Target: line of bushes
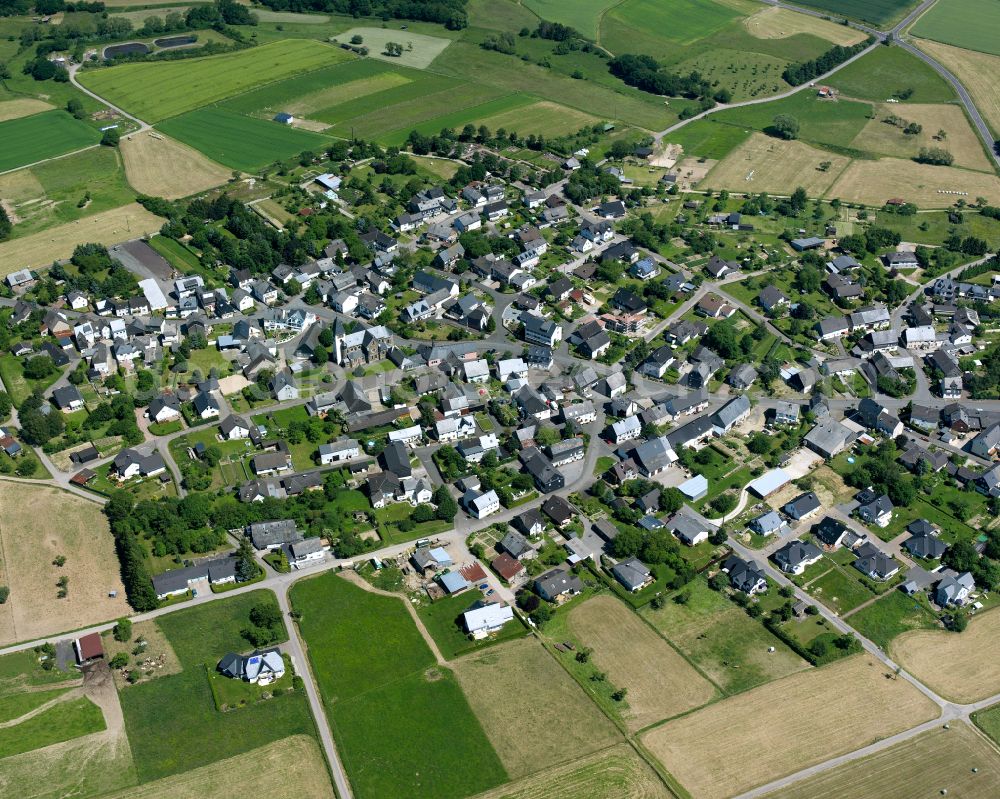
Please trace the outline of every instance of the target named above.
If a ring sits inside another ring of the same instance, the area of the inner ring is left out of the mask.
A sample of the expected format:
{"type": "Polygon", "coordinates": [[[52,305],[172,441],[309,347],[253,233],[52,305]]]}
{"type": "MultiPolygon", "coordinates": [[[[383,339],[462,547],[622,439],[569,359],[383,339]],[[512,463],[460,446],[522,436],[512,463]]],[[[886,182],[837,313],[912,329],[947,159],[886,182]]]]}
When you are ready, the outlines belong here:
{"type": "Polygon", "coordinates": [[[782,74],[782,78],[791,85],[798,86],[816,78],[828,72],[874,44],[874,37],[869,36],[866,40],[850,47],[836,45],[818,57],[809,61],[794,63],[786,67],[782,74]]]}

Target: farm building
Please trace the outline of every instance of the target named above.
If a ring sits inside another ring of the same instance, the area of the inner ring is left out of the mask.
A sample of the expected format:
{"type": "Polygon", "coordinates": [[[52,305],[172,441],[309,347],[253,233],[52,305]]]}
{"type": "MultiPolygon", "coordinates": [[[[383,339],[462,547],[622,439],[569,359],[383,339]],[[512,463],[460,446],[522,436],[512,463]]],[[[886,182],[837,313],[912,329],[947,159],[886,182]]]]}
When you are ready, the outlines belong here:
{"type": "Polygon", "coordinates": [[[499,631],[508,622],[514,619],[513,611],[509,606],[493,603],[471,608],[463,614],[463,624],[467,632],[476,640],[481,640],[491,634],[499,631]]]}
{"type": "Polygon", "coordinates": [[[79,638],[74,641],[74,648],[78,663],[82,664],[104,657],[104,652],[100,634],[96,633],[92,633],[79,638]]]}
{"type": "Polygon", "coordinates": [[[291,125],[294,121],[294,116],[288,113],[280,112],[273,117],[273,121],[286,125],[291,125]]]}

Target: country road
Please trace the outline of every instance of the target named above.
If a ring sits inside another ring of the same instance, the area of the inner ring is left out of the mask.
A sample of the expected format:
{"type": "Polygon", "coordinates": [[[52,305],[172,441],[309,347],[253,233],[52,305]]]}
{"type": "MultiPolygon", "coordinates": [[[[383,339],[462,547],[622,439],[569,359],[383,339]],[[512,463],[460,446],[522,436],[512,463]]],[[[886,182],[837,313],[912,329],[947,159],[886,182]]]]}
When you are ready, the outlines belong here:
{"type": "MultiPolygon", "coordinates": [[[[890,40],[928,65],[953,87],[983,143],[995,163],[1000,167],[1000,153],[995,148],[993,135],[967,90],[957,77],[929,55],[900,36],[920,16],[938,1],[926,0],[889,31],[882,31],[847,19],[848,25],[878,39],[874,44],[815,79],[786,91],[766,97],[719,105],[676,123],[654,134],[654,140],[659,143],[664,137],[693,122],[721,111],[762,104],[787,98],[824,81],[845,67],[863,57],[879,46],[885,46],[886,41],[890,40]]],[[[775,0],[761,0],[767,5],[823,19],[830,19],[830,14],[775,0]]]]}

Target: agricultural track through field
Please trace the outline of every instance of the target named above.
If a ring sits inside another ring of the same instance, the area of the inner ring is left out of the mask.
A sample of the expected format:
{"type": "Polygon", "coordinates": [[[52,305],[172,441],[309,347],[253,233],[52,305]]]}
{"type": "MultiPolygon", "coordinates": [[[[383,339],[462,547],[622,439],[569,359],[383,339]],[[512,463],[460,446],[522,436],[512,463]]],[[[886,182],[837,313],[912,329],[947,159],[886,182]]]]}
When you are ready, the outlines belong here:
{"type": "MultiPolygon", "coordinates": [[[[889,31],[881,31],[860,23],[848,20],[849,25],[876,38],[876,42],[866,49],[838,65],[833,69],[813,80],[776,95],[727,104],[721,104],[679,122],[654,134],[655,141],[660,142],[667,135],[694,121],[705,118],[720,111],[766,103],[787,98],[824,81],[837,72],[866,55],[879,46],[883,46],[889,40],[927,64],[953,87],[986,148],[996,166],[1000,167],[1000,152],[994,149],[994,139],[989,128],[965,87],[954,75],[933,58],[902,37],[901,33],[938,1],[926,0],[889,31]]],[[[774,0],[761,0],[767,5],[789,10],[827,20],[831,14],[774,0]]]]}

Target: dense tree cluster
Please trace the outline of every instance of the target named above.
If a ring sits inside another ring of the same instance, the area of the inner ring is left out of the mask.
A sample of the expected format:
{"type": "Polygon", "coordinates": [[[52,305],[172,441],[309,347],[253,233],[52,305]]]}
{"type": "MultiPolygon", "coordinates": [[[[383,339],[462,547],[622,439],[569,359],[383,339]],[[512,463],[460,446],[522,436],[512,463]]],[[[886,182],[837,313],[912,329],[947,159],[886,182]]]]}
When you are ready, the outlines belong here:
{"type": "Polygon", "coordinates": [[[821,76],[869,47],[875,41],[870,37],[864,41],[849,47],[835,46],[816,58],[808,61],[789,64],[782,73],[782,78],[791,85],[797,86],[821,76]]]}
{"type": "Polygon", "coordinates": [[[950,166],[954,161],[954,157],[951,152],[943,148],[937,147],[922,147],[914,160],[920,163],[932,165],[941,165],[950,166]]]}
{"type": "Polygon", "coordinates": [[[696,71],[683,75],[664,71],[656,60],[650,56],[625,53],[608,61],[610,72],[628,84],[648,93],[667,96],[677,96],[693,99],[712,96],[711,82],[696,71]]]}

